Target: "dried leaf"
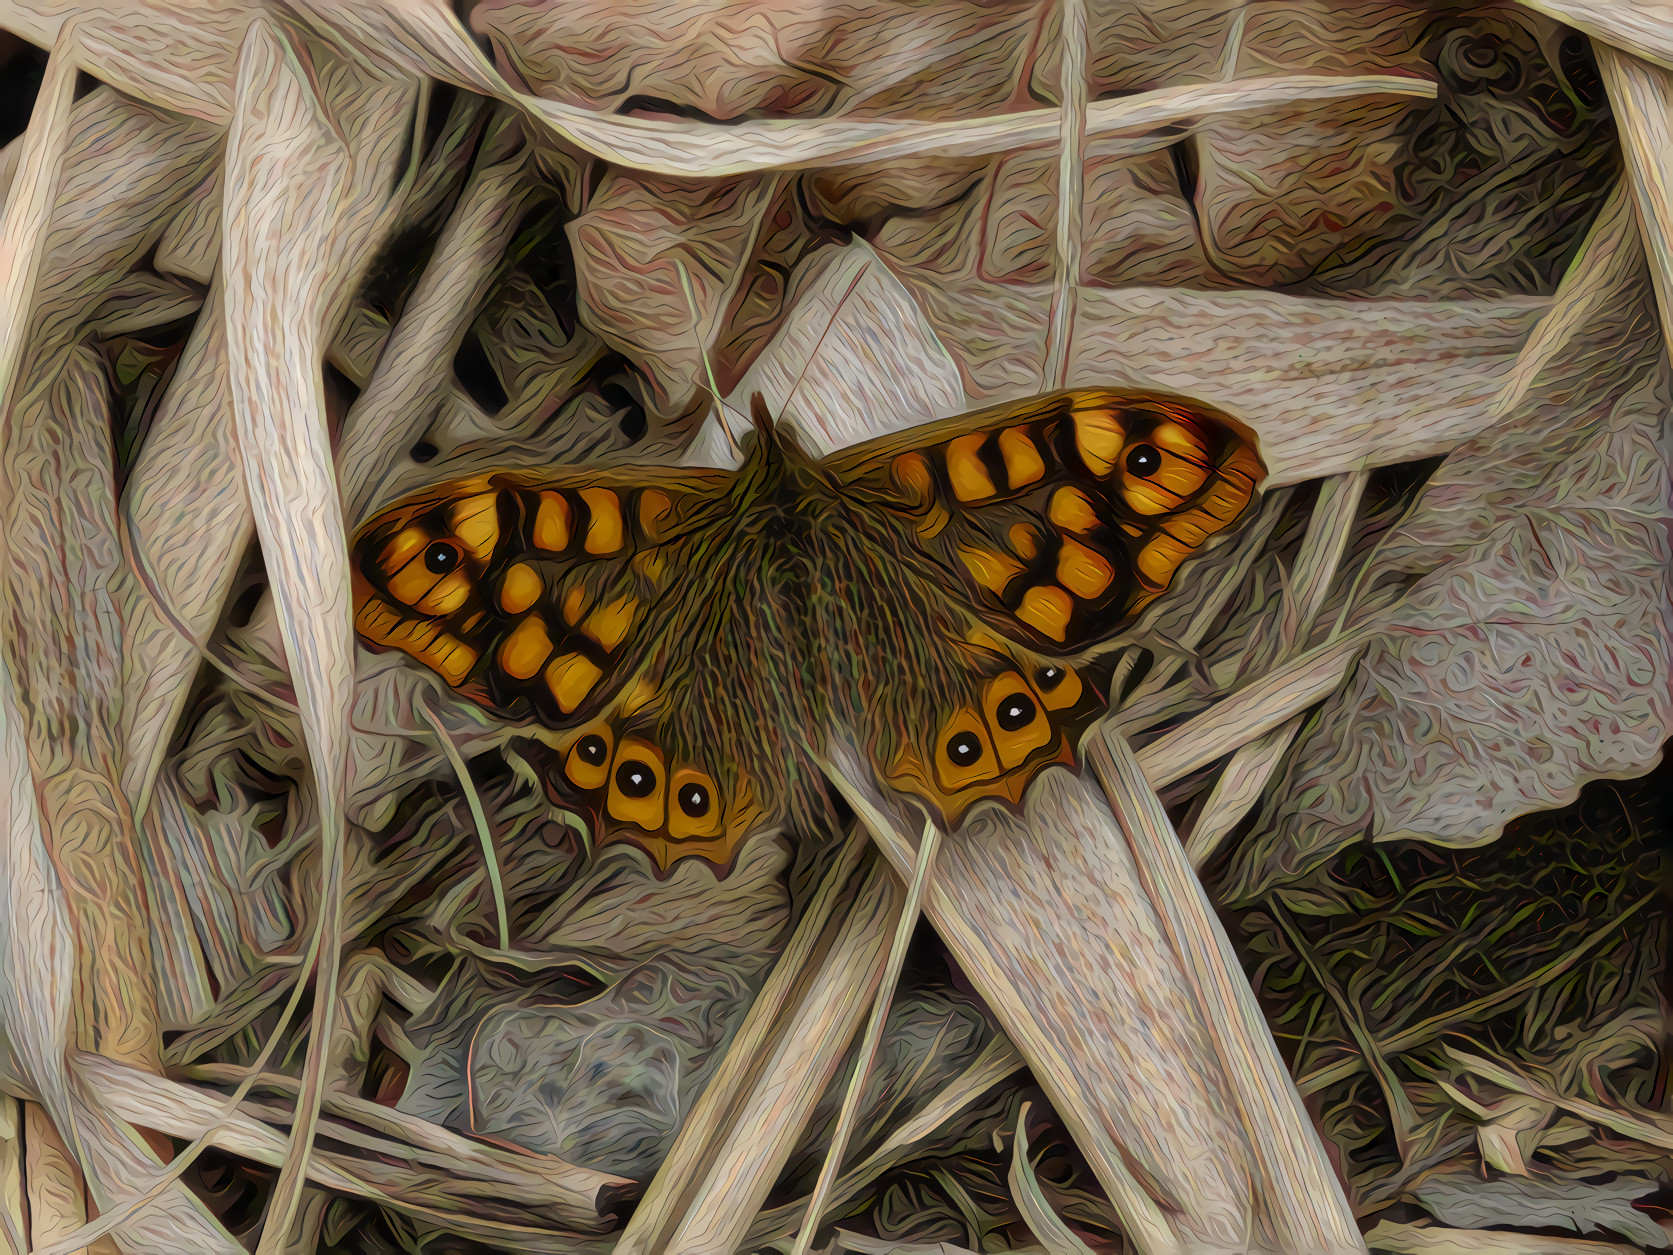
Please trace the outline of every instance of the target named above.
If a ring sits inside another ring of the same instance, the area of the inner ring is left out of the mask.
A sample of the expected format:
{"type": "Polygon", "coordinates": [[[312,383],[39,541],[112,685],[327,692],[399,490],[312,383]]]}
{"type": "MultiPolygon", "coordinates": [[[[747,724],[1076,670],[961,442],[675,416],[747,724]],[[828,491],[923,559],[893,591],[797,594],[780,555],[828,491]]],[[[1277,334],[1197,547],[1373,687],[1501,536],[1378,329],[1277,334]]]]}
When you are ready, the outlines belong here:
{"type": "MultiPolygon", "coordinates": [[[[304,72],[304,50],[290,45],[265,22],[255,22],[241,51],[233,131],[228,144],[224,257],[226,266],[228,377],[251,511],[275,598],[312,767],[321,866],[317,972],[320,991],[334,990],[340,954],[343,812],[352,683],[351,603],[342,515],[320,392],[326,330],[342,312],[353,277],[367,264],[404,139],[416,84],[397,79],[380,81],[318,49],[304,72]]],[[[258,1250],[264,1255],[279,1251],[289,1232],[311,1147],[336,999],[328,995],[315,1000],[303,1095],[258,1250]]]]}
{"type": "MultiPolygon", "coordinates": [[[[451,384],[453,355],[486,295],[497,262],[504,255],[528,198],[524,183],[527,152],[520,145],[497,161],[484,159],[472,173],[398,322],[378,355],[375,370],[347,416],[337,461],[343,483],[342,494],[349,519],[359,521],[379,502],[411,486],[395,476],[418,467],[406,459],[386,456],[390,450],[407,450],[432,421],[441,392],[451,384]]],[[[433,465],[418,472],[433,478],[438,471],[433,465]]]]}
{"type": "Polygon", "coordinates": [[[1633,775],[1655,762],[1673,717],[1669,680],[1673,625],[1668,607],[1668,383],[1641,270],[1529,391],[1517,414],[1459,449],[1432,479],[1413,513],[1375,559],[1370,578],[1398,579],[1408,587],[1348,689],[1325,708],[1227,885],[1236,900],[1317,863],[1366,832],[1380,840],[1416,837],[1463,846],[1489,841],[1516,815],[1569,802],[1588,778],[1633,775]],[[1598,370],[1598,353],[1609,354],[1610,370],[1598,370]]]}
{"type": "Polygon", "coordinates": [[[1661,1181],[1637,1176],[1621,1176],[1607,1183],[1550,1181],[1527,1178],[1484,1180],[1474,1174],[1428,1174],[1411,1192],[1441,1222],[1461,1228],[1484,1228],[1495,1225],[1572,1230],[1581,1235],[1615,1233],[1656,1249],[1665,1245],[1666,1235],[1648,1215],[1633,1208],[1632,1202],[1661,1188],[1661,1181]]]}
{"type": "Polygon", "coordinates": [[[776,335],[687,450],[688,464],[735,465],[737,441],[753,396],[761,394],[773,416],[798,430],[810,451],[826,452],[963,410],[966,401],[954,366],[923,320],[915,304],[867,245],[857,240],[840,250],[817,253],[796,275],[788,312],[776,335]]]}
{"type": "Polygon", "coordinates": [[[39,0],[9,4],[6,26],[39,46],[53,46],[66,26],[75,29],[79,57],[91,72],[118,90],[171,111],[223,126],[231,119],[237,51],[257,6],[238,4],[220,4],[208,7],[165,0],[113,0],[103,5],[72,0],[39,0]]]}
{"type": "Polygon", "coordinates": [[[705,375],[704,356],[719,336],[781,185],[775,176],[756,174],[721,180],[680,179],[613,170],[604,176],[583,210],[567,228],[574,247],[580,318],[606,342],[642,365],[655,392],[653,409],[666,419],[683,413],[705,375]],[[682,268],[695,295],[695,307],[688,299],[682,268]]]}

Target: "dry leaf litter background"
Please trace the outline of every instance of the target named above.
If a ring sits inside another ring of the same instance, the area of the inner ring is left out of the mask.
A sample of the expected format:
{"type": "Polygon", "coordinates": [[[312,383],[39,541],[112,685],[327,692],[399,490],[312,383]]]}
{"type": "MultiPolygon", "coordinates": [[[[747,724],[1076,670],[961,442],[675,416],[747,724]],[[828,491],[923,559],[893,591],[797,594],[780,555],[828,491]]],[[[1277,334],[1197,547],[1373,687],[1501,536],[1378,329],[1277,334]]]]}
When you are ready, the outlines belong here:
{"type": "MultiPolygon", "coordinates": [[[[178,8],[141,3],[0,5],[18,111],[4,152],[5,751],[9,773],[0,1222],[17,1249],[169,1251],[790,1250],[829,1142],[899,892],[865,844],[758,833],[725,880],[687,860],[661,881],[633,848],[590,849],[578,820],[548,803],[538,730],[495,725],[410,664],[353,648],[342,535],[401,490],[487,467],[590,461],[729,461],[713,398],[741,410],[755,391],[823,448],[1066,382],[1177,389],[1231,410],[1255,432],[1272,473],[1259,508],[1126,632],[1111,729],[1131,741],[1229,930],[1370,1249],[1403,1252],[1661,1250],[1670,1236],[1659,847],[1666,839],[1669,690],[1666,149],[1673,14],[1655,6],[857,4],[838,9],[517,3],[178,8]],[[750,1093],[752,1061],[788,1058],[745,1014],[770,996],[832,1074],[790,1117],[733,1127],[697,1101],[706,1092],[750,1093]],[[726,1147],[752,1162],[758,1183],[727,1194],[726,1147]]],[[[1033,1050],[926,925],[913,942],[818,1243],[836,1251],[1151,1250],[1043,1089],[1033,1050]]],[[[1165,1199],[1175,1165],[1123,1140],[1144,1186],[1165,1199]]]]}

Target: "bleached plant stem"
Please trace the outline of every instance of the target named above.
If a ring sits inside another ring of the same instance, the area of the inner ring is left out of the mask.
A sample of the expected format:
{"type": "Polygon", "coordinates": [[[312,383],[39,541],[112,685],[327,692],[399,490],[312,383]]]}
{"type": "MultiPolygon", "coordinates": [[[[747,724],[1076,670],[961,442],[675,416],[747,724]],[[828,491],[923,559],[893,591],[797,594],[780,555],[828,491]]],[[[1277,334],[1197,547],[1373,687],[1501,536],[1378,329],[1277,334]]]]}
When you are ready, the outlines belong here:
{"type": "Polygon", "coordinates": [[[942,835],[938,826],[926,820],[905,902],[896,926],[872,1009],[836,1125],[792,1255],[807,1255],[843,1160],[858,1117],[861,1097],[873,1066],[899,977],[921,912],[924,892],[933,873],[935,857],[942,835]]]}
{"type": "Polygon", "coordinates": [[[1060,28],[1060,112],[1057,229],[1057,270],[1048,326],[1042,375],[1046,389],[1061,388],[1066,382],[1069,342],[1072,335],[1076,294],[1079,285],[1082,253],[1082,212],[1089,85],[1087,79],[1088,41],[1086,0],[1059,0],[1060,28]]]}
{"type": "Polygon", "coordinates": [[[1191,984],[1246,1135],[1254,1173],[1255,1214],[1274,1250],[1286,1252],[1364,1252],[1355,1218],[1270,1031],[1230,941],[1183,852],[1162,805],[1131,749],[1118,733],[1090,739],[1085,753],[1133,850],[1136,867],[1191,984]]]}
{"type": "MultiPolygon", "coordinates": [[[[1369,478],[1369,471],[1362,470],[1328,478],[1322,486],[1295,564],[1283,614],[1280,660],[1288,660],[1308,639],[1340,568],[1369,478]]],[[[1303,723],[1299,713],[1235,750],[1186,836],[1186,851],[1193,867],[1201,869],[1259,799],[1303,723]]]]}

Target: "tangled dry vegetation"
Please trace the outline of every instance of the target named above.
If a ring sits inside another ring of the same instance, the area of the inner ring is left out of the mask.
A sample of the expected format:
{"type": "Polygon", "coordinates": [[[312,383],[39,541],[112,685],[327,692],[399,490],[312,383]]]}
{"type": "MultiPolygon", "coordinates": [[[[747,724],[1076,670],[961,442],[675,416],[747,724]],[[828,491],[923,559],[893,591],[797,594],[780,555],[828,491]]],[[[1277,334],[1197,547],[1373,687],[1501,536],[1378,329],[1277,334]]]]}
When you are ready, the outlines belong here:
{"type": "Polygon", "coordinates": [[[1673,9],[1590,0],[1507,5],[928,0],[922,4],[668,6],[633,0],[225,4],[7,2],[8,87],[40,85],[0,160],[4,799],[0,1229],[18,1252],[790,1252],[830,1148],[875,990],[898,973],[842,1162],[804,1239],[827,1251],[1597,1252],[1671,1243],[1659,846],[1667,839],[1670,695],[1668,287],[1673,255],[1673,9]],[[488,467],[727,460],[714,409],[755,395],[824,448],[1067,383],[1155,388],[1204,398],[1247,423],[1271,472],[1257,507],[1122,634],[1110,719],[1017,816],[983,814],[936,844],[839,754],[855,824],[834,846],[758,833],[726,878],[690,859],[660,879],[633,847],[599,848],[542,790],[539,729],[494,723],[402,657],[355,650],[344,535],[400,491],[488,467]]]}

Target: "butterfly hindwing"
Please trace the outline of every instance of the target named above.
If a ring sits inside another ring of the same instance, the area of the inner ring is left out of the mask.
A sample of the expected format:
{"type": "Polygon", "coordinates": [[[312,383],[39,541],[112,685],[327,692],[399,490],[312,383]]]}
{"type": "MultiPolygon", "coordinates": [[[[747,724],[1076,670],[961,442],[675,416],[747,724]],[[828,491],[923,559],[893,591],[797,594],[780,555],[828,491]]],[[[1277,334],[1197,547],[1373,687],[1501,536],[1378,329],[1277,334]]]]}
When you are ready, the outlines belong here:
{"type": "Polygon", "coordinates": [[[659,661],[638,656],[662,597],[677,583],[683,543],[712,519],[732,477],[724,472],[645,470],[494,474],[445,482],[401,501],[369,521],[354,539],[353,560],[357,633],[372,648],[401,650],[435,672],[462,695],[503,716],[533,715],[548,728],[549,773],[563,802],[590,812],[604,840],[627,839],[646,849],[664,871],[679,857],[693,853],[724,866],[758,815],[746,779],[722,786],[704,765],[671,761],[658,739],[659,661]]]}
{"type": "Polygon", "coordinates": [[[707,763],[680,760],[671,754],[660,732],[663,697],[649,667],[626,684],[590,721],[562,732],[551,743],[550,779],[557,784],[558,799],[592,812],[601,840],[627,840],[645,850],[663,873],[682,857],[698,856],[719,867],[728,866],[744,838],[757,827],[762,816],[747,775],[736,772],[720,779],[707,763]]]}
{"type": "Polygon", "coordinates": [[[967,584],[996,626],[1021,629],[1023,638],[1044,648],[1075,650],[1120,624],[1165,590],[1179,566],[1211,536],[1236,521],[1251,500],[1263,468],[1252,444],[1229,417],[1195,402],[1152,394],[1080,389],[981,411],[846,450],[826,463],[841,477],[885,505],[915,516],[919,541],[967,584]]]}

